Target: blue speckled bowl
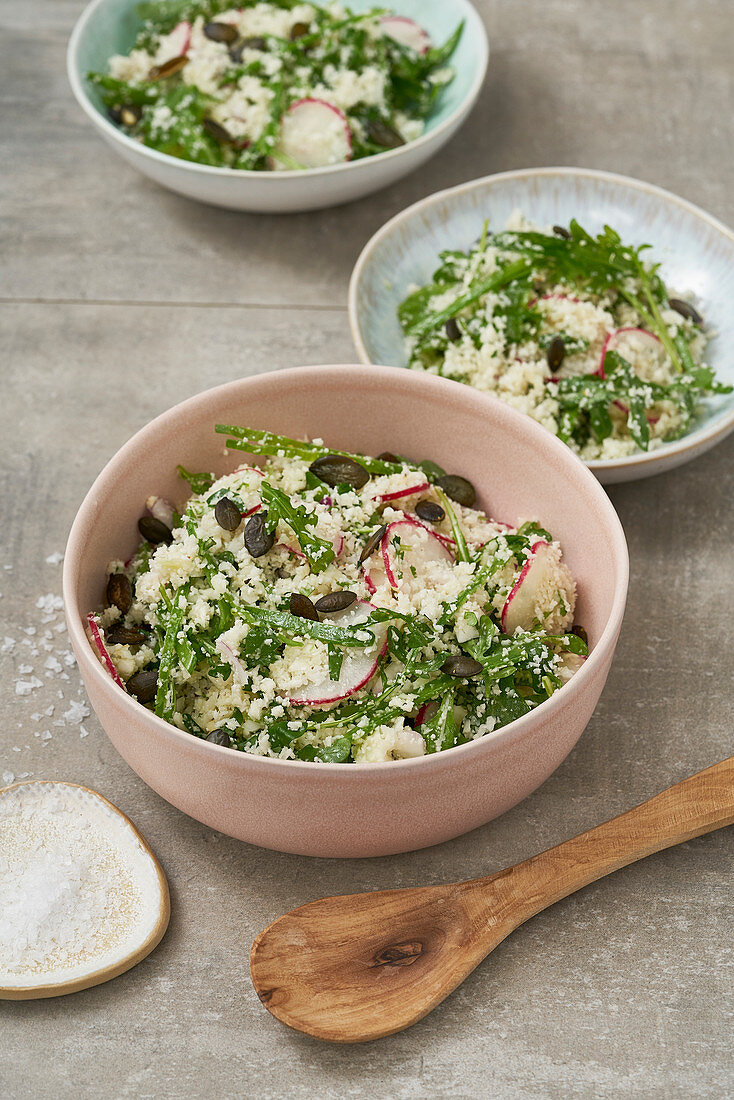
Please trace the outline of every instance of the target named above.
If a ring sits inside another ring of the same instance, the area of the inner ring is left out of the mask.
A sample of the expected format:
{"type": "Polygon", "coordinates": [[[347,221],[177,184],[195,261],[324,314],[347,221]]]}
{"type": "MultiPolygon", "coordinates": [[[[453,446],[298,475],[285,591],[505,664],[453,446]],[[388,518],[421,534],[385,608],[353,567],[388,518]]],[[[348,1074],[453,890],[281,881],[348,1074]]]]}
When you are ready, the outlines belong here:
{"type": "MultiPolygon", "coordinates": [[[[707,324],[715,333],[706,355],[721,381],[734,384],[734,232],[697,207],[653,185],[605,172],[570,168],[547,168],[501,173],[432,195],[393,218],[367,243],[352,273],[349,298],[350,322],[359,357],[365,362],[405,367],[407,360],[403,335],[397,317],[397,308],[412,284],[424,284],[438,266],[438,254],[446,248],[466,248],[478,237],[486,217],[493,227],[503,227],[512,211],[519,209],[537,224],[568,224],[572,216],[593,233],[608,223],[632,244],[651,243],[651,256],[660,261],[665,282],[682,293],[692,293],[698,300],[707,324]]],[[[587,463],[603,483],[633,480],[668,470],[705,452],[734,429],[734,394],[710,398],[690,433],[655,450],[623,458],[587,463]]]]}
{"type": "Polygon", "coordinates": [[[369,158],[320,169],[269,172],[237,170],[202,165],[172,157],[141,145],[109,121],[98,90],[85,79],[88,71],[104,71],[112,54],[127,52],[134,43],[140,23],[135,11],[137,0],[93,0],[81,15],[70,38],[67,55],[67,73],[74,95],[103,138],[111,144],[121,156],[149,178],[186,196],[226,208],[259,212],[293,212],[330,206],[356,199],[392,183],[420,166],[444,145],[465,120],[481,89],[487,68],[489,47],[483,23],[469,0],[396,0],[382,5],[376,0],[347,0],[347,6],[358,13],[379,6],[389,7],[397,14],[413,18],[423,26],[436,44],[444,42],[463,19],[466,27],[451,62],[456,70],[456,78],[442,93],[421,137],[406,145],[369,158]]]}

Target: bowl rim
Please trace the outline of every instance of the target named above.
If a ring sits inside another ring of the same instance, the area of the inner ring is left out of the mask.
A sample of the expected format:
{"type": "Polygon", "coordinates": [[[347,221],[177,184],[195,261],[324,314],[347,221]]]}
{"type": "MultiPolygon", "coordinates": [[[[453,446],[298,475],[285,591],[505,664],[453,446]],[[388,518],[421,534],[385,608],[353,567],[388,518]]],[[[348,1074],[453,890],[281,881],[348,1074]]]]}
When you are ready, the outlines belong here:
{"type": "MultiPolygon", "coordinates": [[[[401,224],[445,199],[489,186],[498,181],[564,176],[606,182],[647,193],[665,203],[677,206],[709,226],[734,246],[734,231],[724,223],[693,203],[655,184],[604,170],[565,166],[550,166],[505,171],[478,178],[434,193],[412,204],[388,220],[365,244],[351,273],[348,294],[348,314],[351,333],[360,361],[369,366],[370,358],[359,326],[358,307],[361,280],[375,248],[401,224]]],[[[700,446],[722,439],[734,429],[734,406],[713,423],[705,422],[693,431],[654,450],[612,459],[582,461],[587,468],[600,474],[637,467],[660,465],[663,473],[671,456],[698,451],[700,446]]]]}
{"type": "Polygon", "coordinates": [[[115,141],[133,153],[137,153],[160,164],[184,169],[203,176],[252,180],[278,180],[311,179],[338,174],[350,169],[365,170],[365,166],[375,162],[382,164],[398,158],[407,152],[427,146],[451,129],[474,105],[484,82],[488,65],[490,47],[486,28],[471,0],[450,0],[461,9],[461,16],[465,21],[472,20],[475,25],[472,29],[480,51],[479,61],[474,78],[466,94],[450,114],[434,128],[426,131],[417,138],[397,148],[366,157],[320,168],[290,169],[266,171],[204,165],[160,152],[128,136],[110,122],[91,101],[78,62],[78,53],[88,22],[97,9],[107,4],[110,0],[90,0],[77,19],[68,42],[66,53],[67,77],[75,98],[86,114],[108,139],[115,141]]]}
{"type": "Polygon", "coordinates": [[[239,752],[196,738],[152,713],[116,685],[93,653],[84,625],[87,612],[80,609],[75,586],[84,558],[86,514],[107,490],[107,482],[116,479],[116,465],[134,454],[139,444],[148,442],[170,427],[169,420],[203,401],[217,400],[268,379],[274,385],[287,387],[289,380],[314,381],[332,376],[342,380],[360,370],[366,378],[381,375],[383,388],[410,378],[409,386],[440,394],[461,384],[428,374],[408,373],[402,368],[356,364],[334,364],[290,368],[241,378],[204,390],[169,408],[138,430],[106,463],[82,501],[71,526],[65,550],[62,583],[64,606],[69,636],[81,667],[96,680],[100,690],[110,692],[129,713],[130,720],[148,722],[152,731],[184,747],[205,753],[223,754],[238,767],[287,768],[286,774],[297,771],[303,776],[338,774],[361,782],[366,775],[387,774],[403,775],[410,770],[443,767],[446,762],[490,750],[493,745],[521,738],[543,719],[568,706],[613,651],[625,611],[629,578],[629,555],[624,530],[612,503],[597,479],[568,447],[534,421],[491,395],[474,394],[471,401],[502,420],[513,423],[542,450],[549,449],[565,467],[573,466],[602,515],[612,543],[612,552],[617,574],[611,610],[598,641],[580,670],[556,693],[527,714],[475,741],[421,757],[380,762],[343,764],[280,759],[239,752]]]}

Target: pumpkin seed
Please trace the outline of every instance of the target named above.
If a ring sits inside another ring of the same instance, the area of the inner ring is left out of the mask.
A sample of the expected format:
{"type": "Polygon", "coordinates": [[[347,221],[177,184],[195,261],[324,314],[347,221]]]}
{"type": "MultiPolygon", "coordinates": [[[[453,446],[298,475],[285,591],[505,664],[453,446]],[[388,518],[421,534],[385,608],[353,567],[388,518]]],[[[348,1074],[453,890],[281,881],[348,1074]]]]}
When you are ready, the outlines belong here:
{"type": "Polygon", "coordinates": [[[298,593],[291,593],[289,600],[289,610],[291,614],[301,618],[313,621],[320,621],[318,612],[310,599],[305,595],[298,593]]]}
{"type": "Polygon", "coordinates": [[[348,591],[337,591],[326,594],[318,599],[314,605],[317,612],[327,614],[335,613],[345,610],[353,604],[357,599],[356,593],[348,591]]]}
{"type": "Polygon", "coordinates": [[[230,532],[234,531],[238,528],[242,518],[240,510],[232,500],[226,497],[222,497],[215,505],[215,518],[219,526],[225,530],[230,532]]]}
{"type": "Polygon", "coordinates": [[[237,64],[242,63],[242,53],[245,48],[261,51],[267,50],[267,43],[265,38],[258,36],[252,36],[242,40],[230,48],[229,53],[230,59],[237,64]]]}
{"type": "Polygon", "coordinates": [[[237,30],[233,24],[214,21],[205,23],[203,29],[204,35],[211,40],[216,42],[229,44],[235,41],[237,37],[237,30]]]}
{"type": "Polygon", "coordinates": [[[290,33],[290,40],[294,41],[308,34],[309,32],[309,25],[302,22],[297,22],[292,26],[290,33]]]}
{"type": "Polygon", "coordinates": [[[120,111],[120,120],[122,124],[128,127],[134,126],[142,118],[142,109],[136,105],[124,105],[120,111]]]}
{"type": "Polygon", "coordinates": [[[233,139],[227,129],[213,119],[207,117],[203,119],[202,125],[207,132],[214,140],[223,145],[232,143],[233,139]]]}
{"type": "Polygon", "coordinates": [[[356,489],[362,488],[370,479],[369,473],[362,465],[350,458],[334,454],[330,454],[317,459],[308,467],[314,475],[331,487],[335,487],[346,484],[356,489]]]}
{"type": "Polygon", "coordinates": [[[442,666],[442,671],[448,675],[458,678],[470,678],[475,676],[483,671],[483,667],[479,662],[464,654],[449,657],[442,666]]]}
{"type": "Polygon", "coordinates": [[[387,524],[382,524],[370,537],[363,548],[359,558],[359,564],[363,563],[377,548],[387,530],[387,524]]]}
{"type": "Polygon", "coordinates": [[[366,128],[368,137],[378,146],[388,149],[397,148],[405,145],[405,141],[398,131],[387,123],[378,119],[373,119],[368,121],[366,128]]]}
{"type": "Polygon", "coordinates": [[[445,331],[449,340],[452,342],[458,342],[461,338],[461,331],[456,320],[452,317],[445,322],[445,331]]]}
{"type": "Polygon", "coordinates": [[[230,735],[227,731],[221,728],[218,728],[208,734],[205,740],[211,743],[225,747],[231,747],[230,735]]]}
{"type": "Polygon", "coordinates": [[[109,578],[106,589],[106,596],[109,605],[117,607],[123,615],[127,614],[132,604],[133,599],[133,595],[131,583],[127,576],[123,574],[112,574],[109,578]]]}
{"type": "Polygon", "coordinates": [[[703,319],[696,309],[689,303],[683,300],[671,297],[668,301],[669,306],[683,317],[690,320],[697,325],[703,324],[703,319]]]}
{"type": "Polygon", "coordinates": [[[170,543],[173,537],[171,529],[160,520],[152,516],[144,515],[138,521],[138,529],[143,538],[147,541],[155,545],[162,543],[170,543]]]}
{"type": "Polygon", "coordinates": [[[142,670],[138,671],[127,681],[126,686],[129,693],[136,697],[139,702],[143,704],[150,702],[154,700],[157,692],[158,674],[158,669],[142,670]]]}
{"type": "Polygon", "coordinates": [[[432,501],[423,499],[419,501],[416,506],[416,513],[420,519],[430,523],[438,523],[444,520],[446,516],[444,509],[438,504],[432,501]]]}
{"type": "Polygon", "coordinates": [[[550,342],[547,348],[546,357],[549,368],[554,373],[559,369],[563,361],[565,354],[565,344],[563,338],[559,335],[555,335],[550,342]]]}
{"type": "Polygon", "coordinates": [[[377,456],[377,460],[397,465],[402,465],[402,460],[396,455],[394,453],[385,451],[377,456]]]}
{"type": "Polygon", "coordinates": [[[141,629],[133,627],[128,627],[121,625],[114,625],[105,635],[105,640],[108,645],[137,645],[142,644],[149,640],[149,634],[141,629]]]}
{"type": "Polygon", "coordinates": [[[268,532],[266,525],[267,511],[254,514],[247,522],[244,531],[244,544],[251,556],[255,558],[262,556],[271,549],[275,541],[275,532],[268,532]]]}
{"type": "Polygon", "coordinates": [[[466,479],[458,475],[452,475],[448,474],[437,479],[436,485],[442,489],[450,499],[463,506],[468,507],[472,507],[476,500],[476,492],[473,485],[466,479]]]}
{"type": "Polygon", "coordinates": [[[187,64],[188,59],[184,54],[170,59],[160,65],[153,66],[148,75],[148,80],[154,82],[158,80],[167,78],[179,71],[187,64]]]}
{"type": "Polygon", "coordinates": [[[553,232],[558,236],[568,240],[572,239],[572,235],[569,230],[564,227],[560,225],[553,225],[553,232]]]}
{"type": "Polygon", "coordinates": [[[574,624],[569,632],[577,636],[588,646],[588,636],[586,631],[584,627],[579,624],[574,624]]]}

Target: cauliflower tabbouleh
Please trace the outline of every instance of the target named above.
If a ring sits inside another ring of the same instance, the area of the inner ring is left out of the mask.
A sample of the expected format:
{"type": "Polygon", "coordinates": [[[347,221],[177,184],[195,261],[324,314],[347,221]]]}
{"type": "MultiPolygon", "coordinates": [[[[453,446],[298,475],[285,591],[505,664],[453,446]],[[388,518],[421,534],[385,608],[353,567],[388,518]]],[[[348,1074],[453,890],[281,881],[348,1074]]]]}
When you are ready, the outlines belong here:
{"type": "Polygon", "coordinates": [[[477,739],[532,710],[560,688],[581,665],[587,652],[585,631],[574,623],[575,583],[552,536],[531,519],[516,528],[489,518],[476,508],[472,483],[429,462],[414,464],[389,453],[376,458],[332,452],[319,441],[300,442],[266,432],[219,425],[229,447],[262,457],[262,467],[244,465],[219,479],[178,469],[194,491],[181,515],[163,499],[150,497],[138,526],[144,540],[131,561],[109,563],[105,610],[88,618],[91,643],[115,681],[161,717],[197,737],[252,754],[308,761],[375,762],[422,756],[477,739]]]}
{"type": "Polygon", "coordinates": [[[452,250],[441,254],[441,263],[430,284],[413,289],[398,309],[411,368],[439,374],[493,394],[530,416],[561,438],[586,461],[619,458],[686,434],[704,395],[731,391],[715,381],[713,370],[702,362],[707,340],[701,316],[691,303],[672,296],[659,274],[659,265],[645,262],[645,248],[627,246],[609,226],[595,238],[572,220],[570,227],[556,226],[546,232],[535,229],[517,212],[504,232],[491,233],[486,224],[480,238],[468,251],[452,250]]]}
{"type": "Polygon", "coordinates": [[[442,89],[453,79],[454,71],[448,64],[462,33],[461,24],[444,44],[434,47],[426,31],[414,21],[379,7],[360,15],[335,2],[322,6],[290,0],[246,1],[234,8],[222,0],[167,0],[138,6],[143,23],[134,48],[126,55],[112,56],[107,73],[89,73],[90,80],[99,87],[111,119],[139,141],[164,153],[211,166],[253,170],[275,170],[323,167],[373,155],[402,145],[419,137],[442,89]]]}

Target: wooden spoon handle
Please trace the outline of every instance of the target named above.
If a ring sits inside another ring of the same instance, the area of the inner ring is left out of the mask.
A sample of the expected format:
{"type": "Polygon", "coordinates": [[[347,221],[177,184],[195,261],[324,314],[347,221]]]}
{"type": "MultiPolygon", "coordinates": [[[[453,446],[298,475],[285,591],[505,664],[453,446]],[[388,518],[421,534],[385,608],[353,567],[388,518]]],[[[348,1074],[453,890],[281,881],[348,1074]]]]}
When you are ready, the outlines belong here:
{"type": "Polygon", "coordinates": [[[623,867],[654,853],[734,823],[734,757],[730,757],[665,790],[635,808],[523,862],[508,871],[466,884],[474,902],[481,911],[484,898],[487,904],[485,914],[494,930],[487,929],[490,938],[496,938],[498,888],[506,901],[508,922],[511,909],[520,919],[511,921],[513,927],[573,892],[623,867]],[[506,875],[506,885],[498,881],[506,875]]]}

